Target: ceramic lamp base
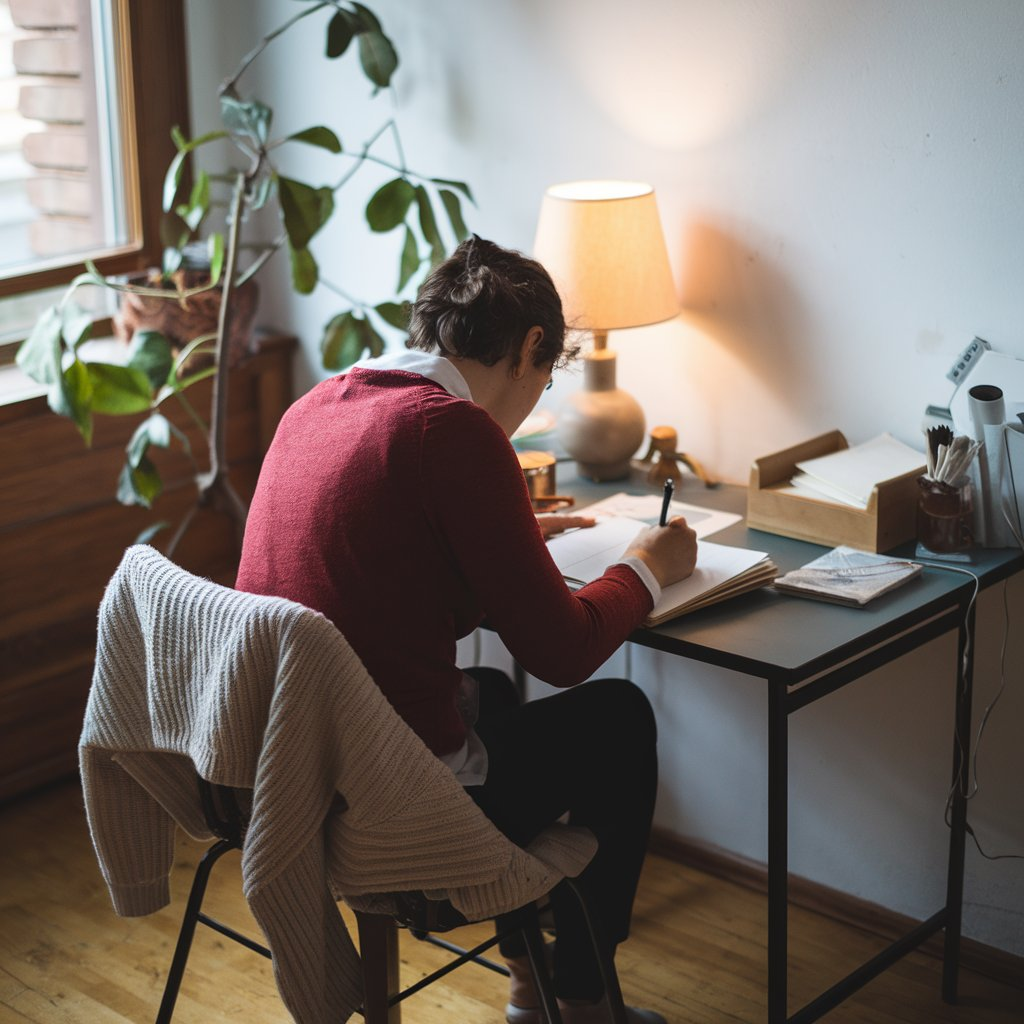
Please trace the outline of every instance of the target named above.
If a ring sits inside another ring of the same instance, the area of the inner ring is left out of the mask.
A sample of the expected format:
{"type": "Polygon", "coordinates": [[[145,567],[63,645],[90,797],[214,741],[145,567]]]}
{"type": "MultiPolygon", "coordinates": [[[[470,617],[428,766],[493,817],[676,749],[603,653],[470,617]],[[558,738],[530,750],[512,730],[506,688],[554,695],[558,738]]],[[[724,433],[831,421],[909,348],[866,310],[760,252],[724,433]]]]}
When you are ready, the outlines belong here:
{"type": "Polygon", "coordinates": [[[630,471],[630,459],[644,441],[645,425],[642,409],[633,397],[615,385],[615,353],[603,348],[584,357],[584,388],[570,396],[563,409],[559,423],[559,439],[566,452],[577,461],[580,475],[596,481],[609,481],[627,478],[630,471]]]}

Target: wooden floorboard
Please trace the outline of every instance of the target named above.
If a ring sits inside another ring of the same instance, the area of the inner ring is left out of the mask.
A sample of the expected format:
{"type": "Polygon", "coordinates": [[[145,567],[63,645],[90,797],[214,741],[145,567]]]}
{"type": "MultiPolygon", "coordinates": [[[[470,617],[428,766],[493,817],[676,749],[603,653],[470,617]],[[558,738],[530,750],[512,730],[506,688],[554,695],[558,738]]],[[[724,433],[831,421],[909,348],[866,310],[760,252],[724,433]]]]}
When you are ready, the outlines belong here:
{"type": "MultiPolygon", "coordinates": [[[[136,1024],[154,1019],[200,845],[180,836],[172,879],[172,906],[143,919],[116,918],[92,853],[77,783],[69,782],[0,807],[0,1024],[136,1024]]],[[[628,1001],[658,1009],[671,1024],[731,1024],[764,1020],[766,908],[763,895],[652,854],[648,859],[637,900],[632,936],[617,956],[621,980],[628,1001]]],[[[1023,1024],[1024,992],[968,972],[961,972],[961,1004],[948,1007],[939,996],[941,963],[915,952],[823,1019],[830,1024],[1023,1024]]],[[[269,962],[200,927],[175,1016],[176,1024],[278,1024],[289,1019],[277,995],[269,962]]],[[[879,949],[882,939],[806,910],[791,907],[790,1013],[879,949]]],[[[506,983],[498,976],[470,965],[411,999],[403,1012],[406,1024],[502,1024],[506,983]]],[[[241,897],[237,855],[230,854],[216,867],[208,896],[207,911],[259,937],[241,897]]],[[[442,963],[446,954],[402,935],[402,981],[407,984],[442,963]]],[[[485,938],[486,925],[455,933],[469,943],[485,938]]]]}

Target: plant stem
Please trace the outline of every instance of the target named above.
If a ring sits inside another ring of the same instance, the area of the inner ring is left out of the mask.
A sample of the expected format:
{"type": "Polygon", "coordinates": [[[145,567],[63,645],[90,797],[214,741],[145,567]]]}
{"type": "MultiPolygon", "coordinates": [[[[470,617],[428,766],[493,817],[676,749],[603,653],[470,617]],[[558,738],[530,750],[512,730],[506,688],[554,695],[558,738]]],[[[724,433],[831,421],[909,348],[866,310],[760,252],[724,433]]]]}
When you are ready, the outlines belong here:
{"type": "Polygon", "coordinates": [[[321,2],[298,13],[262,39],[260,43],[244,57],[234,73],[222,83],[218,91],[220,96],[232,88],[251,64],[267,47],[271,41],[285,32],[300,20],[332,4],[321,2]]]}
{"type": "Polygon", "coordinates": [[[237,283],[239,287],[258,272],[271,256],[275,254],[287,240],[287,233],[283,232],[280,236],[267,246],[246,270],[240,274],[237,283]]]}
{"type": "Polygon", "coordinates": [[[319,279],[319,283],[348,302],[362,310],[366,310],[368,305],[345,292],[341,287],[334,284],[322,276],[319,279]]]}
{"type": "Polygon", "coordinates": [[[232,301],[235,282],[235,272],[246,180],[245,174],[238,172],[232,196],[229,232],[227,243],[226,262],[217,329],[216,358],[217,372],[213,379],[213,408],[210,432],[211,462],[210,473],[212,480],[217,480],[226,470],[226,445],[225,429],[227,401],[228,367],[228,344],[232,315],[232,301]]]}
{"type": "Polygon", "coordinates": [[[202,419],[196,411],[194,407],[186,397],[184,392],[175,392],[175,396],[190,417],[200,429],[209,443],[209,430],[206,423],[202,419]]]}

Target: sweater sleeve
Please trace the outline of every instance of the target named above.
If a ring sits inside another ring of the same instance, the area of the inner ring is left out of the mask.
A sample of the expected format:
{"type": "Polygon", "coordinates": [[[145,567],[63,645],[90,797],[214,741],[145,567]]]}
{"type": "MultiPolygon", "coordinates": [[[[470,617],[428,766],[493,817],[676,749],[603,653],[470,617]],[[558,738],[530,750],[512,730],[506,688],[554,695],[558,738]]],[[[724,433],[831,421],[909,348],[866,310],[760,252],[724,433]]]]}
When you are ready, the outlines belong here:
{"type": "Polygon", "coordinates": [[[142,916],[158,910],[170,902],[169,877],[173,861],[175,823],[168,813],[105,751],[83,746],[79,752],[87,819],[97,859],[117,914],[121,916],[142,916]]]}
{"type": "Polygon", "coordinates": [[[421,454],[424,500],[466,583],[479,602],[485,616],[519,663],[530,673],[557,687],[571,686],[589,677],[642,622],[654,603],[649,591],[634,570],[624,565],[611,566],[601,578],[575,592],[569,590],[549,554],[535,516],[517,457],[503,432],[485,411],[469,403],[453,403],[428,419],[421,454]]]}

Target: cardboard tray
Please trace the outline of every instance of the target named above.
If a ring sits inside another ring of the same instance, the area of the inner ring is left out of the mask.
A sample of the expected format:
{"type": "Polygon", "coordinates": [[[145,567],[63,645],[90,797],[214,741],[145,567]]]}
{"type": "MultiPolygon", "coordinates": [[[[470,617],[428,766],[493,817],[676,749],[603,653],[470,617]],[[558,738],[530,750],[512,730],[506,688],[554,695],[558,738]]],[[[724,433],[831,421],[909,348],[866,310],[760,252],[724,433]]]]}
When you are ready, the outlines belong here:
{"type": "Polygon", "coordinates": [[[866,510],[859,509],[784,491],[796,471],[796,463],[848,448],[848,443],[841,431],[835,430],[790,448],[755,460],[751,469],[747,509],[747,526],[796,539],[829,546],[847,545],[870,552],[884,552],[916,536],[917,478],[925,471],[925,467],[879,483],[874,487],[866,510]]]}

